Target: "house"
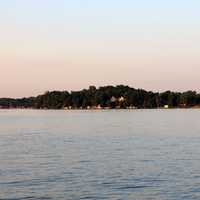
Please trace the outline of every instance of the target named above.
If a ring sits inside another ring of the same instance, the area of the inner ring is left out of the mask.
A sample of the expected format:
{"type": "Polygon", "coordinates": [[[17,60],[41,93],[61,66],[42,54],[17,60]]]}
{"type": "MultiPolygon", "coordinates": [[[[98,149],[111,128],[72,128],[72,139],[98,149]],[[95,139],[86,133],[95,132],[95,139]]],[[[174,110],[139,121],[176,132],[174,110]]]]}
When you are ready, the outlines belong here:
{"type": "Polygon", "coordinates": [[[66,107],[68,106],[64,107],[64,110],[69,110],[73,108],[70,106],[66,107]]]}
{"type": "Polygon", "coordinates": [[[112,102],[116,102],[117,99],[113,96],[112,96],[110,100],[112,102]]]}
{"type": "Polygon", "coordinates": [[[164,108],[167,109],[169,108],[169,105],[164,105],[164,108]]]}
{"type": "Polygon", "coordinates": [[[122,95],[119,99],[118,97],[118,101],[120,102],[124,102],[125,100],[125,99],[122,95]]]}
{"type": "Polygon", "coordinates": [[[100,104],[96,106],[96,109],[102,109],[101,105],[100,104]]]}

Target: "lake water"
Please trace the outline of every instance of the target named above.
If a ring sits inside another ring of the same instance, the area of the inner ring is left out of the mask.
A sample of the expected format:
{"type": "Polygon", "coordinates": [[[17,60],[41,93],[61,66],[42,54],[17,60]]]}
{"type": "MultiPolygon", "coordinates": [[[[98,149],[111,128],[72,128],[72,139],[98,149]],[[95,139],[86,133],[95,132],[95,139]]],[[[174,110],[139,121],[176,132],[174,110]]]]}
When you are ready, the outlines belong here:
{"type": "Polygon", "coordinates": [[[200,199],[200,110],[191,109],[173,110],[121,110],[99,111],[71,111],[11,110],[0,110],[0,199],[21,199],[65,199],[69,200],[90,199],[108,199],[116,200],[120,199],[141,200],[183,200],[200,199]]]}

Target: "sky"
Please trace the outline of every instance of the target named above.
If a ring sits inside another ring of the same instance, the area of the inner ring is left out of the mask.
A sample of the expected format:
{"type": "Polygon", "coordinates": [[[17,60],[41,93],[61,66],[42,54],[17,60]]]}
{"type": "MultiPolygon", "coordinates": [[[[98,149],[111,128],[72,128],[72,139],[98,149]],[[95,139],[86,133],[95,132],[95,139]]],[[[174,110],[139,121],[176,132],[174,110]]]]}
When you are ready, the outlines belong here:
{"type": "Polygon", "coordinates": [[[195,90],[199,91],[200,79],[200,11],[200,0],[170,0],[166,1],[154,0],[51,0],[0,0],[0,97],[14,97],[35,96],[49,90],[76,90],[87,88],[91,85],[101,86],[106,85],[117,85],[122,84],[137,88],[143,88],[147,90],[160,91],[171,90],[178,91],[195,90]]]}

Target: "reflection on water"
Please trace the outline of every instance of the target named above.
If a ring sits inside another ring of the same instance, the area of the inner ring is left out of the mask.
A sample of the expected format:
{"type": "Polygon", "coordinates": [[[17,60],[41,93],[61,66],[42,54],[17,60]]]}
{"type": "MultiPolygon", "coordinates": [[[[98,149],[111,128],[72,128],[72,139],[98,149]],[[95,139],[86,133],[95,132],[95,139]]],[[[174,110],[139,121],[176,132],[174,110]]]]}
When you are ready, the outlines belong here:
{"type": "Polygon", "coordinates": [[[200,125],[199,121],[200,117],[200,110],[134,110],[130,111],[126,110],[122,111],[45,111],[23,110],[0,110],[0,199],[122,199],[135,199],[139,200],[154,199],[163,200],[200,199],[200,125]]]}

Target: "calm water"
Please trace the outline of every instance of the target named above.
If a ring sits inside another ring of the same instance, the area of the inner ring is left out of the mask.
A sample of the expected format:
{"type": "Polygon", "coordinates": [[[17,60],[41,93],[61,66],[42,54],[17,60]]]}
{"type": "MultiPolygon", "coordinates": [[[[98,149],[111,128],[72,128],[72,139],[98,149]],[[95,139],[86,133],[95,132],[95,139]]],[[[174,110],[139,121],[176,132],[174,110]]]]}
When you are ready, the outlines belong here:
{"type": "Polygon", "coordinates": [[[200,199],[200,110],[143,110],[121,111],[44,111],[22,110],[0,110],[0,199],[67,199],[71,200],[86,199],[108,199],[165,200],[200,199]]]}

